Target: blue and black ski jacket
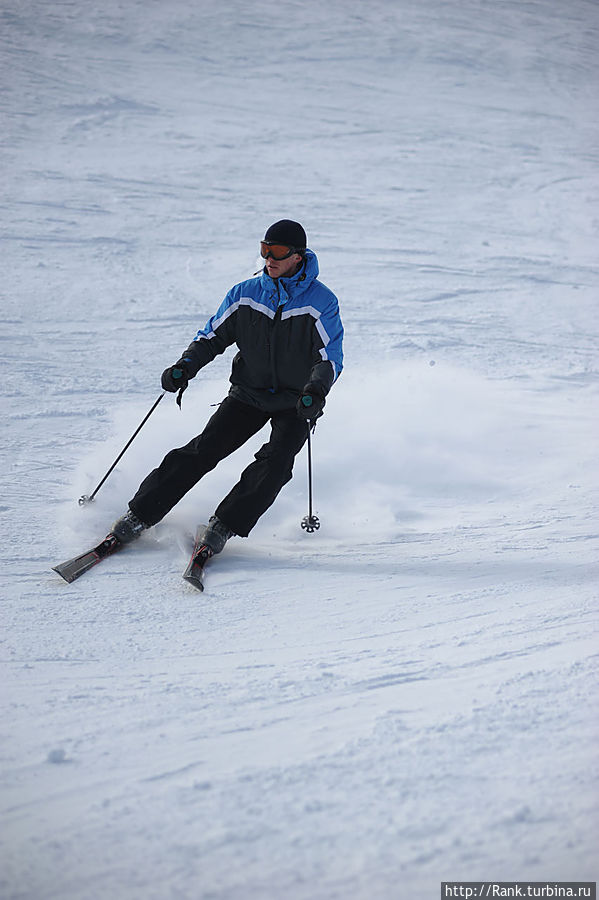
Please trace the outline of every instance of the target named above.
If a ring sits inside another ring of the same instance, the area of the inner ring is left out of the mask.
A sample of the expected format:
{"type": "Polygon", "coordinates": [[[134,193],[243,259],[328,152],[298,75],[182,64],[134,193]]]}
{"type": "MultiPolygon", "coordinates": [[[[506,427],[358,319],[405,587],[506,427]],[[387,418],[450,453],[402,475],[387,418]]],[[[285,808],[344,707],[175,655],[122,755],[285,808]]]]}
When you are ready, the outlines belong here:
{"type": "Polygon", "coordinates": [[[182,357],[189,377],[194,377],[200,369],[234,343],[239,350],[232,363],[230,395],[270,413],[294,407],[305,386],[310,383],[325,396],[341,372],[343,364],[343,330],[337,298],[317,277],[319,270],[317,256],[308,249],[301,269],[291,277],[274,280],[264,270],[261,275],[236,285],[230,290],[216,313],[199,332],[182,357]]]}

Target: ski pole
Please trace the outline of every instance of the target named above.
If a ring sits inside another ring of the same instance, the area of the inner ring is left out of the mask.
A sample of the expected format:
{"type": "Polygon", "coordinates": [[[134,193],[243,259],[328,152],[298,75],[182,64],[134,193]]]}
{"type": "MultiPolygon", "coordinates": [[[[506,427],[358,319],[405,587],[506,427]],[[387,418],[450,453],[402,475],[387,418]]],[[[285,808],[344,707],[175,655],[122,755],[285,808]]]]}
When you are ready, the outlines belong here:
{"type": "Polygon", "coordinates": [[[301,528],[310,533],[312,533],[320,528],[320,520],[313,514],[312,481],[312,460],[311,431],[312,427],[310,421],[307,421],[308,437],[307,443],[308,449],[308,477],[309,499],[309,511],[308,515],[304,517],[301,523],[301,528]]]}
{"type": "Polygon", "coordinates": [[[95,496],[116,466],[131,444],[137,435],[154,411],[164,396],[164,391],[157,399],[123,449],[97,486],[91,495],[82,495],[78,501],[79,505],[83,506],[93,501],[95,496]]]}

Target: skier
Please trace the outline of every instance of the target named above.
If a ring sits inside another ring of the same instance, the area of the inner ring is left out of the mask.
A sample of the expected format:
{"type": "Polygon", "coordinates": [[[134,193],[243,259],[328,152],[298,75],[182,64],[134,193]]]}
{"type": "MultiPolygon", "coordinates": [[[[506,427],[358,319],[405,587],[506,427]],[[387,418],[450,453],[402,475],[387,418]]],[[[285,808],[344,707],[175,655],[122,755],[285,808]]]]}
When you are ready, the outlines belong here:
{"type": "Polygon", "coordinates": [[[292,476],[294,460],[307,438],[309,429],[323,411],[327,394],[343,368],[343,330],[336,296],[317,278],[319,270],[316,254],[307,248],[306,234],[301,224],[284,218],[268,228],[259,249],[265,262],[262,274],[232,287],[214,316],[198,334],[179,360],[162,373],[162,388],[170,392],[182,392],[197,372],[234,343],[238,349],[230,374],[231,389],[203,430],[185,446],[168,452],[161,464],[146,477],[129,503],[128,511],[113,525],[112,532],[121,544],[129,543],[162,519],[203,476],[270,422],[270,436],[227,496],[218,505],[203,535],[203,544],[210,555],[221,552],[227,540],[234,535],[246,537],[292,476]]]}

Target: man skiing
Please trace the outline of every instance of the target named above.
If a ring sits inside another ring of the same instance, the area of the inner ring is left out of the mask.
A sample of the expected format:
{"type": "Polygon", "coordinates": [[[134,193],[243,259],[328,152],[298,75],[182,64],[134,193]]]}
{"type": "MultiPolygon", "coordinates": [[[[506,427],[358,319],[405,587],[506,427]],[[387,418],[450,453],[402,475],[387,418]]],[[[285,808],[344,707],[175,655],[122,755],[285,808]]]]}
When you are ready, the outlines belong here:
{"type": "Polygon", "coordinates": [[[122,545],[130,542],[159,521],[208,472],[270,422],[271,435],[242,474],[238,482],[217,507],[201,540],[209,556],[220,552],[231,535],[247,536],[262,514],[271,506],[283,486],[291,479],[294,459],[308,437],[308,430],[323,411],[326,396],[343,368],[343,330],[336,296],[316,278],[319,271],[316,255],[307,247],[306,233],[299,223],[285,219],[270,225],[260,246],[265,265],[261,274],[230,289],[218,310],[197,335],[180,359],[162,373],[163,390],[180,393],[200,370],[233,343],[239,348],[232,364],[230,391],[201,433],[183,447],[170,451],[159,466],[146,477],[129,503],[129,511],[114,524],[112,533],[122,545]]]}

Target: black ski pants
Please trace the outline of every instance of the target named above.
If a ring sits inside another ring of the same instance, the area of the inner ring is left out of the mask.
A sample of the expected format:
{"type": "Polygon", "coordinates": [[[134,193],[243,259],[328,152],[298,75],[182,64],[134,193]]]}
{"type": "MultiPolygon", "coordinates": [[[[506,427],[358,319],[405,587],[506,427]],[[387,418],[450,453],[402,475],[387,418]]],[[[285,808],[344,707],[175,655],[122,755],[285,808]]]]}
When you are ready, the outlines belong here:
{"type": "Polygon", "coordinates": [[[145,478],[129,505],[133,513],[147,525],[153,525],[160,521],[204,475],[216,467],[219,462],[240,447],[271,420],[271,437],[255,455],[255,459],[243,472],[238,482],[217,507],[215,514],[236,535],[247,536],[262,514],[271,506],[281,489],[292,477],[294,460],[307,438],[307,424],[297,416],[295,408],[271,414],[228,396],[210,419],[202,433],[180,448],[170,451],[159,466],[145,478]]]}

